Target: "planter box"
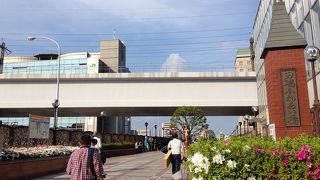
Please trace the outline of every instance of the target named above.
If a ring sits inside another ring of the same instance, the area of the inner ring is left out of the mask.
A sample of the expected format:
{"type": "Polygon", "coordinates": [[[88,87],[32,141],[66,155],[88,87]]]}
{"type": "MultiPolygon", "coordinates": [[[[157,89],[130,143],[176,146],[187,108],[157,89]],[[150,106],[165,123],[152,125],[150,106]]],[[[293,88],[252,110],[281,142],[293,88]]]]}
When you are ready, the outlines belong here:
{"type": "Polygon", "coordinates": [[[138,149],[120,149],[116,150],[105,150],[101,152],[106,156],[103,157],[113,157],[118,156],[131,155],[139,153],[138,149]]]}
{"type": "Polygon", "coordinates": [[[8,161],[0,161],[0,174],[1,179],[30,179],[32,178],[50,174],[65,171],[68,162],[69,156],[64,156],[62,157],[50,157],[46,158],[28,159],[24,160],[8,161]]]}

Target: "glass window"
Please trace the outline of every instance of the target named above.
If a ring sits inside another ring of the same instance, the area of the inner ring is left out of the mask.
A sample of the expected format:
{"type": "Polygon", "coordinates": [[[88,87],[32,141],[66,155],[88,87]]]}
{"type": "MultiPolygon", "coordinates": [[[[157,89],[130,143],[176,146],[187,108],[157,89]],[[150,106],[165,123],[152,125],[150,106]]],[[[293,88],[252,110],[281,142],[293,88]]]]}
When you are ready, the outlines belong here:
{"type": "Polygon", "coordinates": [[[304,23],[304,30],[305,38],[307,41],[308,45],[313,45],[313,40],[312,29],[311,18],[310,13],[305,20],[304,23]]]}
{"type": "Polygon", "coordinates": [[[301,0],[298,0],[296,4],[297,4],[297,15],[298,19],[297,17],[298,23],[299,26],[303,21],[303,5],[301,0]]]}
{"type": "Polygon", "coordinates": [[[309,0],[303,0],[303,11],[304,9],[303,17],[305,17],[308,13],[310,9],[309,0]]]}
{"type": "Polygon", "coordinates": [[[319,2],[317,3],[316,3],[311,12],[311,14],[313,19],[312,23],[313,22],[313,29],[315,36],[313,37],[315,37],[314,41],[316,46],[319,47],[320,47],[320,6],[319,2]]]}

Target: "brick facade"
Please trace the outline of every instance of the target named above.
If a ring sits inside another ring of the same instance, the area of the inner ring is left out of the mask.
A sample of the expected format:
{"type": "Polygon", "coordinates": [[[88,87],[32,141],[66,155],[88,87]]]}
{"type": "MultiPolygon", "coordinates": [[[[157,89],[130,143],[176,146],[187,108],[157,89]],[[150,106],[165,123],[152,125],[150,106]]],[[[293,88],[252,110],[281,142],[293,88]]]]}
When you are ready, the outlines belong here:
{"type": "Polygon", "coordinates": [[[300,48],[296,48],[272,50],[267,50],[265,58],[265,69],[266,83],[268,106],[269,118],[270,124],[275,124],[276,130],[276,134],[277,138],[288,137],[296,137],[300,134],[305,134],[312,135],[312,124],[308,96],[307,82],[305,65],[304,54],[304,50],[301,46],[300,48]],[[284,116],[283,96],[282,91],[281,74],[281,70],[288,70],[292,69],[296,71],[296,80],[298,99],[299,110],[301,125],[296,127],[287,127],[285,123],[284,116]]]}

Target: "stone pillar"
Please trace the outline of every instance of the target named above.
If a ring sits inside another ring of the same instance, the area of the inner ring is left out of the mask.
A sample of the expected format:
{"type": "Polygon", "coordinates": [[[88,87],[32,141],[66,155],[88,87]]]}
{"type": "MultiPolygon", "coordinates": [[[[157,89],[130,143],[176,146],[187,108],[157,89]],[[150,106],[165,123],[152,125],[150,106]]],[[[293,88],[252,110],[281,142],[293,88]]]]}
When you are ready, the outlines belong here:
{"type": "Polygon", "coordinates": [[[269,124],[275,124],[276,137],[279,138],[288,136],[291,137],[296,137],[301,134],[305,134],[312,135],[312,124],[310,112],[308,94],[304,53],[304,47],[297,47],[295,48],[267,50],[265,54],[265,70],[266,84],[269,118],[269,124]]]}

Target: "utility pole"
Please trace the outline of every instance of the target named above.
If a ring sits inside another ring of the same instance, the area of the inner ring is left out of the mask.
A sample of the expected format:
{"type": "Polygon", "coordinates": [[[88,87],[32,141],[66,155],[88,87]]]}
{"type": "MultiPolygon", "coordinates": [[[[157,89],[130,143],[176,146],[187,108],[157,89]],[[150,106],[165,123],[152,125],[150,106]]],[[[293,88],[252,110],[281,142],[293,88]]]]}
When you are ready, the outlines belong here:
{"type": "Polygon", "coordinates": [[[255,66],[254,62],[255,56],[254,47],[253,49],[254,40],[252,36],[250,39],[250,47],[249,45],[250,52],[251,66],[252,71],[255,71],[255,66]]]}
{"type": "Polygon", "coordinates": [[[5,44],[1,39],[0,50],[0,74],[4,73],[3,72],[4,57],[4,55],[5,51],[7,55],[12,53],[11,52],[8,48],[7,50],[7,46],[6,48],[5,44]]]}

